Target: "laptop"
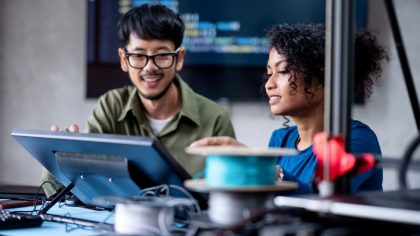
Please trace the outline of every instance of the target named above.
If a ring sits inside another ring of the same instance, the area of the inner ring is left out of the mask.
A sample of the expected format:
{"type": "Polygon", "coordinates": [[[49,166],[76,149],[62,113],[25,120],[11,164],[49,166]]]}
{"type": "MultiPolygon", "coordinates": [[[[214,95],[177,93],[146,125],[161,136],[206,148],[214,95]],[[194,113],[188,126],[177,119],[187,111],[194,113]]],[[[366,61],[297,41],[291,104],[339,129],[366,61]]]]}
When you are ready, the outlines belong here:
{"type": "Polygon", "coordinates": [[[38,186],[18,185],[4,184],[0,184],[0,199],[17,199],[15,200],[21,199],[32,200],[36,198],[37,199],[42,199],[46,197],[44,191],[43,193],[43,189],[38,186]]]}
{"type": "MultiPolygon", "coordinates": [[[[66,187],[72,183],[76,186],[70,191],[86,205],[97,205],[92,199],[103,196],[134,196],[139,194],[142,189],[163,184],[183,186],[183,182],[191,177],[156,139],[148,137],[107,134],[95,134],[60,132],[20,129],[15,129],[11,134],[18,143],[24,148],[42,165],[66,187]]],[[[190,192],[202,206],[206,204],[203,196],[197,193],[190,192]]]]}

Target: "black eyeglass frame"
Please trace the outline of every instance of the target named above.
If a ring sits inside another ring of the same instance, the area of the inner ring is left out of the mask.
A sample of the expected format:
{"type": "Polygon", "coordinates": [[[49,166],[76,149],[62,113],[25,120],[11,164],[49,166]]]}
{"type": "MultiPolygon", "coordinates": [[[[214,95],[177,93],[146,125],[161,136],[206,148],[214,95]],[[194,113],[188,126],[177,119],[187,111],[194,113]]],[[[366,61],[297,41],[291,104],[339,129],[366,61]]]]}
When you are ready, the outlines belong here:
{"type": "Polygon", "coordinates": [[[130,66],[135,69],[143,69],[148,63],[150,58],[152,62],[153,60],[154,65],[158,67],[160,69],[165,69],[169,68],[173,65],[177,58],[179,52],[181,48],[179,46],[174,52],[162,53],[161,53],[150,55],[139,53],[129,53],[126,48],[123,48],[124,53],[127,61],[130,66]],[[172,56],[172,61],[170,65],[165,67],[162,67],[157,64],[155,60],[155,58],[158,56],[172,56]],[[146,57],[146,60],[143,66],[141,67],[135,67],[132,65],[131,64],[129,58],[131,56],[142,56],[146,57]]]}

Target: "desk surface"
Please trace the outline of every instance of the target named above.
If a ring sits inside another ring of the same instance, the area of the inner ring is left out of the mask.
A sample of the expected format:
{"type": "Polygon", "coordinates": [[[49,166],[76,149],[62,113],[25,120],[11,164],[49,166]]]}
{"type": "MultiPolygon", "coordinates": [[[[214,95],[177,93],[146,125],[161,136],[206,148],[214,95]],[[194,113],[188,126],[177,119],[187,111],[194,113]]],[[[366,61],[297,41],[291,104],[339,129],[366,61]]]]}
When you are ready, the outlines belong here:
{"type": "MultiPolygon", "coordinates": [[[[51,235],[49,236],[64,235],[80,236],[89,235],[99,235],[104,233],[104,231],[98,231],[88,227],[84,228],[71,224],[48,222],[44,221],[41,227],[21,229],[5,230],[0,230],[0,235],[26,235],[30,236],[41,235],[51,235]]],[[[59,206],[57,205],[50,209],[49,214],[52,214],[90,220],[101,222],[113,223],[114,217],[114,213],[107,211],[100,211],[77,207],[59,206]]],[[[34,207],[17,208],[20,210],[32,210],[34,207]]],[[[11,211],[15,211],[16,209],[10,209],[11,211]]]]}

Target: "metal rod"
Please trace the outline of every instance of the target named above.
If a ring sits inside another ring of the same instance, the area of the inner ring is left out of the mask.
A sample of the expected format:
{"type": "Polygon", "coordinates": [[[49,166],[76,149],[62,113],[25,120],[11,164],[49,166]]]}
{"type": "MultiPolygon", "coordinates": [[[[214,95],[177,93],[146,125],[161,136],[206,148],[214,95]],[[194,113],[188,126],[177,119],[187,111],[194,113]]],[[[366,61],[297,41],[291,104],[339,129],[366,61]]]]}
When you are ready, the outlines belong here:
{"type": "MultiPolygon", "coordinates": [[[[351,115],[351,107],[353,99],[354,53],[354,9],[355,5],[353,0],[344,1],[338,0],[328,0],[326,12],[326,36],[325,69],[325,90],[324,131],[331,136],[344,136],[346,143],[346,151],[350,151],[351,131],[350,119],[351,115]]],[[[329,181],[329,155],[324,160],[324,181],[329,181]]],[[[344,188],[339,190],[347,191],[347,181],[344,180],[344,188]]],[[[331,195],[335,191],[327,191],[327,195],[331,195]]],[[[320,189],[320,195],[324,195],[320,189]]]]}

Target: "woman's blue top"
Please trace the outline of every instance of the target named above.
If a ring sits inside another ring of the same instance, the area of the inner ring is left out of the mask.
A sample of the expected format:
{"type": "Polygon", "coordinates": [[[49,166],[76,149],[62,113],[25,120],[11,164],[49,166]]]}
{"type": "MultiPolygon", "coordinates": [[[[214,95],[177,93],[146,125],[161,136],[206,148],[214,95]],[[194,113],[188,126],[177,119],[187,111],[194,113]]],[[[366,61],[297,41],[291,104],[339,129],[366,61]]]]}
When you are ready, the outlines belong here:
{"type": "MultiPolygon", "coordinates": [[[[312,185],[312,181],[314,177],[317,163],[317,160],[311,146],[306,149],[301,151],[295,156],[285,156],[279,157],[278,165],[282,167],[284,174],[284,180],[292,181],[296,181],[300,184],[298,189],[289,193],[290,194],[306,194],[313,193],[317,191],[312,185]]],[[[353,120],[352,122],[351,139],[351,150],[352,154],[371,153],[381,155],[381,150],[375,133],[365,124],[359,121],[353,120]]],[[[383,173],[382,170],[375,167],[371,170],[355,175],[350,178],[350,193],[373,190],[382,190],[383,173]]],[[[278,129],[273,132],[269,142],[269,147],[296,148],[296,143],[299,136],[296,125],[290,127],[278,129]]]]}

